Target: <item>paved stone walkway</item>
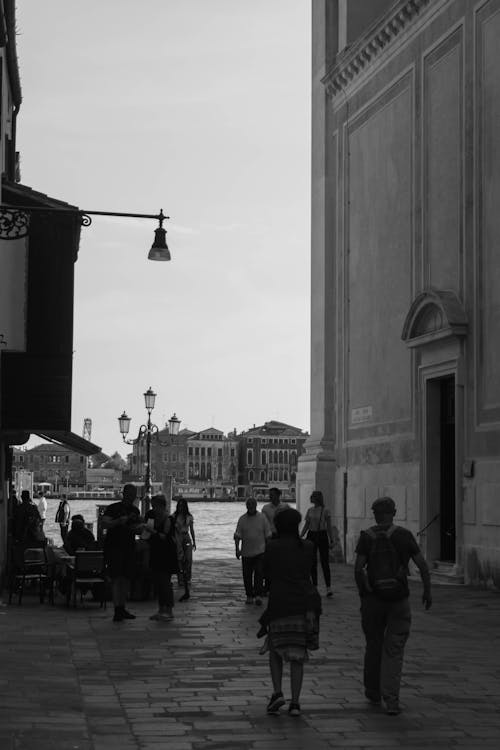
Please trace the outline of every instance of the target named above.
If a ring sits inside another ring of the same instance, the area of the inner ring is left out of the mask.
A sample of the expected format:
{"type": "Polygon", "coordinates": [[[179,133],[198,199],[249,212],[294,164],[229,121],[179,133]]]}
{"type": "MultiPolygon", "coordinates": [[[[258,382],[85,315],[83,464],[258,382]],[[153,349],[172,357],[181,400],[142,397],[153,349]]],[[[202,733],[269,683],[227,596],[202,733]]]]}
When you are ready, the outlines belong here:
{"type": "MultiPolygon", "coordinates": [[[[470,750],[500,747],[500,595],[491,592],[449,587],[435,587],[433,609],[426,613],[420,606],[420,584],[413,584],[414,627],[407,648],[402,696],[405,711],[393,718],[365,704],[361,681],[362,642],[358,614],[358,601],[352,587],[352,567],[335,566],[335,596],[324,602],[320,650],[313,653],[304,680],[301,717],[268,717],[264,710],[271,691],[266,657],[257,653],[262,642],[255,638],[259,608],[245,604],[238,561],[195,562],[192,599],[176,605],[174,622],[158,623],[148,620],[155,608],[153,601],[130,604],[138,619],[113,625],[111,605],[104,612],[90,600],[76,610],[68,610],[60,599],[55,606],[41,605],[29,594],[21,605],[0,605],[0,750],[160,750],[213,750],[225,748],[229,750],[325,750],[329,748],[384,749],[458,748],[470,750]]],[[[286,670],[285,697],[290,697],[286,670]]]]}

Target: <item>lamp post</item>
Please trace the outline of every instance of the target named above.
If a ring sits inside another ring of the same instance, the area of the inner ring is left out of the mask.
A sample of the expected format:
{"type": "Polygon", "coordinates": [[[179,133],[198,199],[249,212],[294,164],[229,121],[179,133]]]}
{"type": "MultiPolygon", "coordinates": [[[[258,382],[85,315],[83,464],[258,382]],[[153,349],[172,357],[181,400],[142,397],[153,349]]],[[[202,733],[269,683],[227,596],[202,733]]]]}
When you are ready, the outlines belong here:
{"type": "Polygon", "coordinates": [[[163,222],[171,217],[164,215],[162,208],[159,214],[150,214],[115,212],[90,210],[82,210],[71,207],[66,208],[46,206],[11,206],[1,205],[0,210],[0,239],[7,240],[23,238],[29,234],[30,216],[34,214],[54,214],[71,216],[79,220],[82,226],[87,227],[92,223],[91,215],[109,216],[116,217],[154,219],[158,221],[159,225],[155,231],[153,243],[148,254],[148,259],[156,261],[168,261],[172,259],[166,241],[166,231],[163,227],[163,222]]]}
{"type": "MultiPolygon", "coordinates": [[[[144,394],[145,406],[147,413],[147,423],[140,426],[137,438],[133,439],[126,439],[130,429],[131,420],[125,412],[118,418],[120,431],[124,442],[130,445],[135,445],[145,439],[146,441],[145,484],[144,511],[149,509],[152,492],[151,471],[151,446],[153,438],[162,446],[166,446],[170,444],[169,442],[162,442],[159,437],[159,427],[151,422],[151,414],[154,409],[156,394],[151,387],[144,394]]],[[[179,433],[180,421],[174,413],[168,422],[168,427],[169,435],[173,437],[179,433]]]]}

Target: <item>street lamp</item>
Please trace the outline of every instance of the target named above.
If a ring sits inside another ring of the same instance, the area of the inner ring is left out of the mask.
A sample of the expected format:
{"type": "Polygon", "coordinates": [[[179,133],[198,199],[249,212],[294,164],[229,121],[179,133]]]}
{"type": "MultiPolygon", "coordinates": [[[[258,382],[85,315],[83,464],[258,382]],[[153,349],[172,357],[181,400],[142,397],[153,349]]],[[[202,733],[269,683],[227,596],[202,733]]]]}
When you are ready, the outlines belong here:
{"type": "MultiPolygon", "coordinates": [[[[151,422],[151,413],[154,409],[156,394],[151,387],[144,393],[145,406],[147,413],[147,423],[140,426],[137,438],[133,439],[126,439],[130,429],[131,420],[125,412],[118,418],[120,431],[124,442],[130,445],[135,445],[146,438],[145,489],[145,500],[146,506],[145,511],[149,508],[152,493],[151,472],[151,445],[153,437],[161,446],[168,446],[171,442],[162,442],[159,437],[159,427],[151,422]]],[[[169,435],[173,437],[179,433],[180,421],[174,413],[168,421],[168,427],[169,435]]]]}
{"type": "Polygon", "coordinates": [[[55,214],[72,216],[78,219],[82,226],[88,227],[92,222],[91,215],[133,218],[155,219],[160,223],[155,231],[154,240],[148,254],[148,259],[156,261],[170,261],[171,257],[166,241],[166,231],[163,227],[163,222],[171,217],[164,215],[162,208],[157,215],[133,213],[82,210],[75,208],[66,208],[45,206],[41,207],[23,206],[9,206],[1,205],[0,210],[0,239],[6,240],[23,238],[29,234],[29,225],[30,215],[34,213],[43,214],[55,214]]]}

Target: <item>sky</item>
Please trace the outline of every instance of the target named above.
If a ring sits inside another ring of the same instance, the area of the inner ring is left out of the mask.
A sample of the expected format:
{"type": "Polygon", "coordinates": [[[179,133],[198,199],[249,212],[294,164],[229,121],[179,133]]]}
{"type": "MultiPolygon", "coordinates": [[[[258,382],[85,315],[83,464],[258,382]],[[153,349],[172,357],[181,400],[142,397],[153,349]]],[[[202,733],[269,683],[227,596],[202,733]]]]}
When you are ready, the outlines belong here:
{"type": "Polygon", "coordinates": [[[21,183],[87,210],[156,214],[162,209],[171,218],[166,224],[171,263],[147,261],[156,223],[150,220],[93,217],[92,226],[82,229],[79,256],[75,268],[75,307],[72,430],[81,436],[84,418],[92,419],[92,438],[107,454],[131,450],[122,444],[117,419],[124,409],[132,419],[131,437],[146,419],[143,394],[150,385],[158,395],[152,420],[161,427],[175,411],[183,427],[196,431],[209,427],[240,432],[275,418],[309,431],[310,254],[310,0],[86,0],[17,0],[17,43],[23,100],[18,118],[17,147],[21,155],[21,183]]]}

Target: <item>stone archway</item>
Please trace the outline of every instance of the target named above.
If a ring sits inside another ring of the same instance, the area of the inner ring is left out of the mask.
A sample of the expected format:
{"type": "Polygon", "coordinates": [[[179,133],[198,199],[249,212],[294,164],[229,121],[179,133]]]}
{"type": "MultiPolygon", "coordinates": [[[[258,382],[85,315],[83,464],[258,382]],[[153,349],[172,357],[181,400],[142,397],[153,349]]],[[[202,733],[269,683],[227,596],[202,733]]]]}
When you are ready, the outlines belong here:
{"type": "Polygon", "coordinates": [[[410,307],[403,326],[402,337],[408,347],[414,350],[418,376],[416,384],[420,451],[420,510],[421,528],[428,527],[421,541],[426,555],[436,566],[435,573],[455,582],[463,582],[463,538],[461,469],[464,455],[464,389],[465,383],[464,346],[468,328],[467,314],[455,291],[430,288],[419,294],[410,307]]]}

